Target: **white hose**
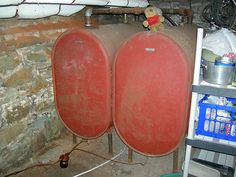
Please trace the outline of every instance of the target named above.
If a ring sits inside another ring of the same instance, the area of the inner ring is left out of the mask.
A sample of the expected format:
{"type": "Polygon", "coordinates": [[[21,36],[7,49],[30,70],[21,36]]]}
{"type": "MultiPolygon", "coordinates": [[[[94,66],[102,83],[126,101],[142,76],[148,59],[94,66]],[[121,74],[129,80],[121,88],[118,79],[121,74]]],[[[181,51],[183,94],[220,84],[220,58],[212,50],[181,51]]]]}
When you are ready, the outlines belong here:
{"type": "Polygon", "coordinates": [[[122,154],[123,154],[126,148],[124,146],[123,150],[119,151],[121,152],[110,159],[112,160],[107,160],[107,161],[101,164],[86,171],[78,174],[72,177],[78,177],[88,173],[97,169],[107,164],[118,157],[122,154]]]}

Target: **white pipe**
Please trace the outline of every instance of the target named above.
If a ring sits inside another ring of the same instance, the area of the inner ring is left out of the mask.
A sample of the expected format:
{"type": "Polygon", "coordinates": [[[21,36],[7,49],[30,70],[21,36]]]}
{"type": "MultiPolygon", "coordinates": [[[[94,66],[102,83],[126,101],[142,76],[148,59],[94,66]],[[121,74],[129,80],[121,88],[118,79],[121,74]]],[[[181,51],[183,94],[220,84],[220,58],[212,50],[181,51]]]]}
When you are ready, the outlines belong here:
{"type": "Polygon", "coordinates": [[[72,4],[73,0],[25,0],[24,3],[34,3],[38,4],[36,3],[45,4],[49,3],[52,4],[72,4]]]}
{"type": "Polygon", "coordinates": [[[17,6],[9,6],[5,7],[2,7],[0,10],[0,18],[10,18],[16,16],[17,10],[17,6]]]}
{"type": "Polygon", "coordinates": [[[59,11],[58,15],[67,16],[69,16],[82,10],[85,6],[83,5],[61,5],[60,11],[59,11]]]}
{"type": "Polygon", "coordinates": [[[118,0],[120,1],[114,0],[110,0],[110,2],[106,5],[111,6],[119,6],[136,7],[134,6],[145,7],[149,5],[149,3],[145,0],[118,0]]]}
{"type": "Polygon", "coordinates": [[[107,5],[109,2],[109,0],[75,0],[73,4],[77,4],[92,5],[104,6],[107,5]]]}
{"type": "Polygon", "coordinates": [[[13,5],[17,5],[23,2],[23,0],[0,0],[0,6],[13,5]]]}
{"type": "Polygon", "coordinates": [[[146,7],[149,3],[148,4],[147,0],[24,0],[11,0],[3,1],[0,0],[0,6],[3,5],[15,5],[23,3],[28,4],[66,4],[87,5],[93,5],[104,6],[108,5],[109,6],[132,7],[137,6],[142,7],[146,7]]]}
{"type": "Polygon", "coordinates": [[[93,13],[93,9],[92,8],[88,8],[85,12],[85,17],[91,17],[91,16],[93,13]]]}
{"type": "Polygon", "coordinates": [[[145,0],[77,0],[73,1],[69,0],[70,1],[64,0],[27,0],[23,3],[39,3],[46,4],[44,3],[57,4],[74,4],[89,5],[108,6],[112,6],[129,7],[133,7],[137,6],[142,7],[146,7],[148,4],[149,3],[145,0]]]}
{"type": "Polygon", "coordinates": [[[109,1],[110,0],[74,0],[76,1],[72,0],[67,1],[69,0],[27,0],[23,3],[33,3],[38,4],[36,3],[45,4],[49,4],[47,3],[54,4],[70,4],[74,3],[72,4],[83,5],[97,5],[102,6],[106,5],[109,1]]]}
{"type": "Polygon", "coordinates": [[[18,6],[18,14],[19,18],[28,19],[35,19],[49,16],[56,15],[69,16],[83,9],[86,6],[80,5],[66,5],[48,4],[22,4],[18,6]]]}
{"type": "Polygon", "coordinates": [[[124,147],[122,151],[118,154],[112,158],[110,159],[112,160],[107,160],[107,161],[93,168],[81,173],[74,176],[72,177],[79,177],[90,172],[95,170],[107,164],[118,157],[122,154],[123,154],[126,148],[124,147]]]}
{"type": "Polygon", "coordinates": [[[18,14],[19,18],[33,19],[45,17],[53,15],[59,15],[68,16],[80,11],[81,10],[85,7],[85,5],[107,6],[112,7],[133,7],[137,6],[142,7],[146,7],[148,4],[147,0],[24,0],[0,0],[0,18],[7,18],[14,17],[18,11],[18,14]]]}
{"type": "Polygon", "coordinates": [[[34,4],[22,4],[18,6],[18,14],[19,18],[30,19],[35,19],[49,16],[56,15],[58,14],[60,9],[60,5],[52,5],[34,4]]]}
{"type": "Polygon", "coordinates": [[[135,1],[137,0],[130,0],[129,6],[132,7],[138,6],[141,7],[147,7],[149,5],[148,1],[139,0],[135,1]]]}
{"type": "Polygon", "coordinates": [[[27,0],[23,3],[33,3],[38,4],[36,3],[45,4],[70,4],[85,5],[99,5],[103,6],[107,4],[110,1],[108,0],[74,0],[76,1],[72,0],[67,1],[69,0],[27,0]]]}

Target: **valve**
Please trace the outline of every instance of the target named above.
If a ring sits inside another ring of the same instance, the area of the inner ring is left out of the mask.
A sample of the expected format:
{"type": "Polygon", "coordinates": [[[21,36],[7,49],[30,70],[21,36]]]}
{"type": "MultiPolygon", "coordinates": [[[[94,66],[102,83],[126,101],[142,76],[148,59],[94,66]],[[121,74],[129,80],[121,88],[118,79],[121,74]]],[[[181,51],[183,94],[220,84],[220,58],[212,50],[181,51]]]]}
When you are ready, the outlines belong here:
{"type": "Polygon", "coordinates": [[[59,159],[60,159],[60,167],[63,168],[67,168],[68,166],[69,157],[69,153],[68,153],[61,155],[59,159]]]}

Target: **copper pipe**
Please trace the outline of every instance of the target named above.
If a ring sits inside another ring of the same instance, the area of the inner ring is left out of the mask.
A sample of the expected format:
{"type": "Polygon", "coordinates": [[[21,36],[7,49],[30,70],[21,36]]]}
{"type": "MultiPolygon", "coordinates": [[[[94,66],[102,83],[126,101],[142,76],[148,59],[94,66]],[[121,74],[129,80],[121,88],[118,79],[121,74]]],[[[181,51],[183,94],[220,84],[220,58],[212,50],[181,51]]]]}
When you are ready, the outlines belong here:
{"type": "Polygon", "coordinates": [[[144,13],[145,8],[138,7],[134,7],[132,8],[97,8],[93,9],[93,14],[133,14],[138,15],[144,13]]]}
{"type": "MultiPolygon", "coordinates": [[[[93,12],[93,14],[133,14],[138,15],[144,13],[145,8],[138,7],[135,7],[131,8],[96,8],[92,10],[93,12]]],[[[191,9],[181,8],[177,9],[165,8],[161,8],[161,9],[164,14],[178,14],[184,16],[189,16],[187,17],[193,16],[193,11],[191,9]]]]}
{"type": "MultiPolygon", "coordinates": [[[[99,14],[113,14],[117,15],[122,14],[132,14],[139,15],[144,13],[145,8],[138,7],[134,7],[132,8],[88,8],[85,12],[85,26],[88,27],[92,26],[91,22],[91,18],[92,14],[98,15],[99,14]]],[[[182,16],[187,17],[188,21],[188,23],[191,23],[193,15],[193,11],[190,9],[181,8],[177,9],[165,8],[161,8],[163,14],[178,14],[182,16]]]]}

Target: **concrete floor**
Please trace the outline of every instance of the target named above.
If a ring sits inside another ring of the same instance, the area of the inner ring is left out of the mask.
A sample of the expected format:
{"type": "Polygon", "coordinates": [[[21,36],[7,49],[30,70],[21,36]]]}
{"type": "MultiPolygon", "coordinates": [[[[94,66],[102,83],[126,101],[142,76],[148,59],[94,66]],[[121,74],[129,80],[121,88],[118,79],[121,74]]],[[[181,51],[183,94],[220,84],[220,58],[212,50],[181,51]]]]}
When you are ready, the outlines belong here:
{"type": "MultiPolygon", "coordinates": [[[[140,162],[146,165],[127,165],[111,162],[93,171],[81,176],[85,177],[154,177],[158,177],[163,174],[169,173],[173,172],[172,171],[173,154],[168,155],[163,157],[154,158],[143,156],[137,153],[133,153],[133,163],[140,162]]],[[[98,157],[78,151],[74,151],[70,156],[69,164],[68,168],[63,169],[57,164],[52,166],[42,167],[36,167],[20,173],[13,177],[72,177],[79,174],[84,172],[107,161],[98,157]]],[[[68,133],[59,139],[54,141],[50,144],[50,148],[43,153],[31,159],[31,162],[24,165],[16,169],[12,169],[7,172],[9,173],[18,170],[22,169],[33,164],[42,162],[46,163],[58,160],[60,155],[67,152],[71,150],[74,145],[72,139],[72,135],[68,133]]],[[[105,135],[95,140],[91,140],[87,143],[83,143],[78,147],[104,156],[109,158],[108,151],[108,144],[107,135],[105,135]]],[[[127,162],[128,155],[128,151],[127,147],[123,144],[114,131],[113,136],[114,155],[118,154],[121,152],[123,152],[116,160],[127,162]]],[[[184,146],[182,146],[179,151],[179,164],[182,164],[184,152],[184,146]]],[[[76,138],[78,142],[81,138],[76,138]]]]}

